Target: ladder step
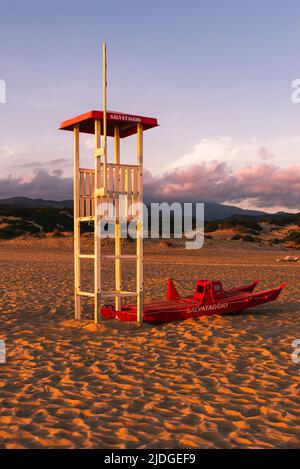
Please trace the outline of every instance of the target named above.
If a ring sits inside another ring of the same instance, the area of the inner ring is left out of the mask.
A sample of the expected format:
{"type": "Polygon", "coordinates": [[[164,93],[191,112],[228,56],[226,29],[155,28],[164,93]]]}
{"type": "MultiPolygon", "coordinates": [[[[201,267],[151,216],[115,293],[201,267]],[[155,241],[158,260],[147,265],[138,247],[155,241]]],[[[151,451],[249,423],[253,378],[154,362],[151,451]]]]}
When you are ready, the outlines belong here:
{"type": "Polygon", "coordinates": [[[135,195],[137,196],[141,193],[138,191],[123,191],[117,190],[115,191],[107,190],[106,193],[108,196],[113,198],[114,196],[119,195],[127,195],[131,196],[135,195]]]}
{"type": "Polygon", "coordinates": [[[123,291],[119,292],[113,291],[109,291],[111,292],[100,292],[100,296],[103,297],[130,297],[137,296],[137,292],[123,291]]]}
{"type": "Polygon", "coordinates": [[[77,295],[82,296],[91,297],[95,297],[95,294],[94,293],[79,291],[78,290],[77,295]]]}
{"type": "Polygon", "coordinates": [[[81,259],[93,259],[96,257],[92,254],[80,254],[78,257],[81,259]]]}
{"type": "MultiPolygon", "coordinates": [[[[142,217],[138,216],[119,217],[120,218],[114,217],[116,218],[110,218],[105,215],[102,215],[101,218],[101,222],[110,223],[114,224],[115,223],[125,223],[128,221],[133,221],[133,222],[142,220],[142,217]]],[[[92,217],[93,219],[95,218],[93,217],[92,217]]]]}
{"type": "Polygon", "coordinates": [[[115,259],[137,259],[138,256],[136,255],[101,255],[102,258],[115,259]]]}
{"type": "Polygon", "coordinates": [[[95,216],[88,216],[86,217],[78,217],[77,221],[78,220],[80,222],[88,222],[93,221],[95,220],[95,216]]]}

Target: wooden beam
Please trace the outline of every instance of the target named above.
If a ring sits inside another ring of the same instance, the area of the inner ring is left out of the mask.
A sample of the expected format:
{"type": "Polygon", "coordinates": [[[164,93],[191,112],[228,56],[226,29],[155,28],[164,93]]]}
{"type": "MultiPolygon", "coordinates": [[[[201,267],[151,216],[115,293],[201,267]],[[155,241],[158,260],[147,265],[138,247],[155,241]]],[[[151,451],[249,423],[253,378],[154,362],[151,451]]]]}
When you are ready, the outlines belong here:
{"type": "Polygon", "coordinates": [[[80,320],[81,316],[81,309],[80,298],[78,294],[80,290],[81,277],[80,272],[80,260],[79,256],[80,252],[80,233],[79,210],[79,179],[80,175],[79,168],[79,127],[78,125],[74,127],[73,135],[74,141],[74,179],[73,188],[74,210],[74,278],[74,282],[75,286],[74,290],[75,304],[75,319],[80,320]]]}
{"type": "Polygon", "coordinates": [[[137,256],[136,269],[136,280],[137,302],[137,321],[140,326],[142,325],[143,313],[143,211],[142,207],[143,199],[143,127],[141,123],[137,123],[137,161],[139,166],[138,191],[137,201],[139,205],[139,213],[136,230],[137,230],[136,251],[137,256]]]}
{"type": "MultiPolygon", "coordinates": [[[[116,293],[121,291],[121,260],[119,256],[121,255],[121,243],[120,216],[120,201],[119,199],[120,195],[116,193],[115,198],[115,214],[116,218],[115,227],[115,286],[116,293]]],[[[119,126],[114,126],[114,163],[119,166],[120,163],[120,133],[119,126]]],[[[116,311],[121,311],[121,297],[116,295],[115,300],[115,307],[116,311]]],[[[115,173],[115,177],[119,179],[119,169],[117,166],[117,171],[115,173]]]]}
{"type": "MultiPolygon", "coordinates": [[[[101,218],[99,212],[98,202],[101,203],[101,199],[97,198],[97,191],[99,188],[100,180],[99,182],[100,168],[100,158],[98,155],[95,159],[94,189],[93,197],[94,197],[94,267],[94,293],[95,297],[94,312],[94,320],[96,325],[101,318],[101,218]]],[[[101,120],[95,120],[94,141],[95,150],[101,147],[101,120]]]]}

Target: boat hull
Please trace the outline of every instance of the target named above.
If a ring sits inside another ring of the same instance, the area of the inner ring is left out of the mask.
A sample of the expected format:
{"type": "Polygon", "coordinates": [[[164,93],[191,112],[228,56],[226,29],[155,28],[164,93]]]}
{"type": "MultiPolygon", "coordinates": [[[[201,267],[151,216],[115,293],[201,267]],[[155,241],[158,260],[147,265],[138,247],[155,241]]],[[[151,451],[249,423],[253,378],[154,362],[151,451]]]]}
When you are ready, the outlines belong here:
{"type": "MultiPolygon", "coordinates": [[[[259,306],[274,300],[278,297],[284,285],[268,290],[256,293],[252,293],[257,283],[242,288],[232,289],[225,293],[224,298],[212,301],[208,298],[204,301],[197,300],[195,297],[181,297],[174,299],[157,302],[144,305],[143,316],[143,322],[153,324],[184,320],[204,316],[228,314],[259,306]]],[[[115,311],[112,307],[102,308],[102,312],[103,316],[111,318],[115,317],[119,320],[124,321],[137,321],[137,313],[135,304],[122,307],[122,311],[115,311]]]]}

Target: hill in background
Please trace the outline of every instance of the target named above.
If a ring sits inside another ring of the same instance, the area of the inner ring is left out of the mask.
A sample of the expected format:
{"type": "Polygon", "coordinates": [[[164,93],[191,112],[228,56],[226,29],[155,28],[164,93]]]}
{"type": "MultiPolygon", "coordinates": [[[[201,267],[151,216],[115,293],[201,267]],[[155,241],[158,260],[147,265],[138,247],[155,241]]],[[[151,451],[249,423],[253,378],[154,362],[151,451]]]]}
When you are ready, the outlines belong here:
{"type": "Polygon", "coordinates": [[[73,200],[68,200],[58,201],[39,199],[33,199],[26,197],[12,197],[5,199],[0,199],[0,205],[9,206],[13,205],[17,207],[38,208],[42,208],[46,207],[51,208],[73,208],[73,200]]]}
{"type": "MultiPolygon", "coordinates": [[[[218,220],[223,219],[233,215],[244,215],[255,216],[264,214],[264,212],[255,210],[248,210],[244,209],[234,206],[210,202],[205,202],[205,221],[218,220]]],[[[5,206],[11,206],[31,208],[73,208],[73,200],[68,200],[58,201],[39,199],[33,199],[25,197],[12,197],[5,199],[0,199],[0,205],[5,206]]],[[[145,200],[145,202],[148,206],[151,202],[145,200]]]]}
{"type": "MultiPolygon", "coordinates": [[[[269,214],[243,210],[236,207],[226,206],[220,204],[206,203],[205,208],[205,229],[206,237],[217,240],[221,239],[226,240],[255,242],[272,245],[288,243],[300,246],[300,214],[289,214],[285,213],[269,214]]],[[[39,199],[22,198],[18,197],[0,201],[0,239],[12,239],[25,236],[32,236],[36,237],[73,235],[73,200],[59,202],[39,199]]],[[[83,232],[91,232],[92,224],[83,224],[83,232]]]]}

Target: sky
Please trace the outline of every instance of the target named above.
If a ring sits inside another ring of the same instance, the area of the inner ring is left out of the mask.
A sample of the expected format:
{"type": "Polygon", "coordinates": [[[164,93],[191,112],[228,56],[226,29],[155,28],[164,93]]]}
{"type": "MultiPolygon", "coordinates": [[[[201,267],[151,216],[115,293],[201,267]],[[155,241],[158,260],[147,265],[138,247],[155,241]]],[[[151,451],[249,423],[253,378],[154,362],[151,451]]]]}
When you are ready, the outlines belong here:
{"type": "MultiPolygon", "coordinates": [[[[235,0],[137,1],[133,0],[108,2],[91,0],[87,2],[56,0],[49,2],[12,0],[0,3],[0,79],[6,83],[6,104],[0,103],[0,198],[18,195],[59,200],[72,197],[72,134],[58,130],[60,122],[88,110],[101,108],[101,43],[106,40],[108,56],[108,109],[158,118],[160,126],[145,133],[144,143],[145,187],[148,193],[155,192],[156,198],[189,201],[212,201],[271,211],[281,210],[300,211],[300,105],[292,102],[292,82],[300,76],[300,1],[256,0],[245,2],[235,0]]],[[[82,166],[93,166],[90,138],[83,138],[81,144],[82,166]]],[[[127,142],[122,140],[121,151],[127,161],[134,162],[134,140],[130,137],[127,142]]]]}

